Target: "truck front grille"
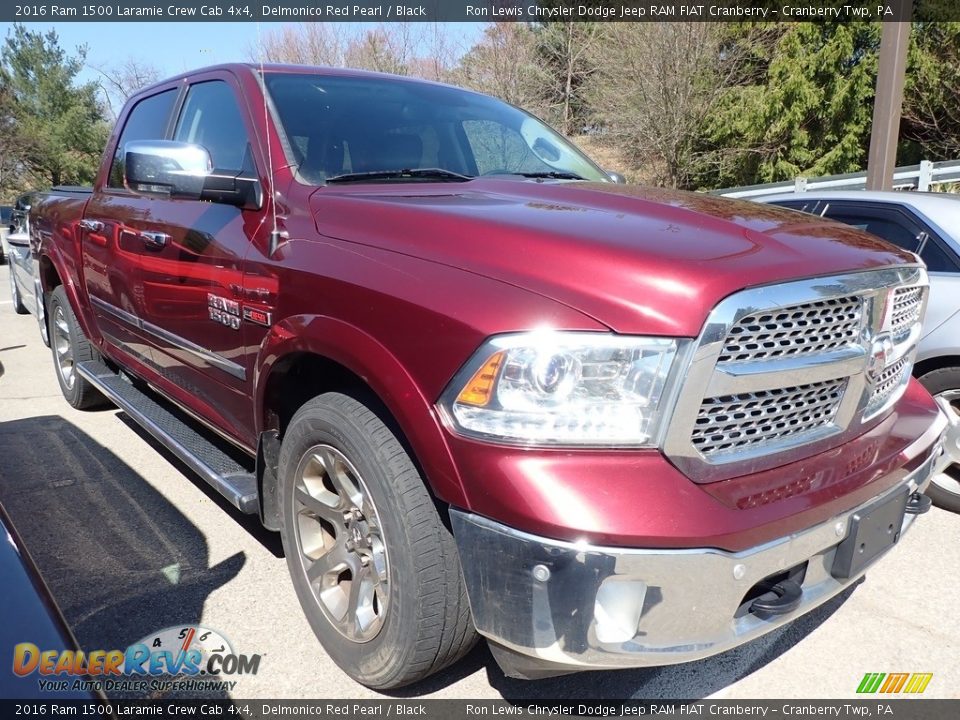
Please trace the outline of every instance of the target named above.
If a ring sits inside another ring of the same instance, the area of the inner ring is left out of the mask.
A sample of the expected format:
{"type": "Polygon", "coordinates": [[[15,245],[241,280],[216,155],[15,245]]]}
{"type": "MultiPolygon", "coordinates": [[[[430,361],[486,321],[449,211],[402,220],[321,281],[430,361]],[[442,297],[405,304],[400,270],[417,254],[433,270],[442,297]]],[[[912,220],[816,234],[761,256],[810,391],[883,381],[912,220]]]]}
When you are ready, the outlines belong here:
{"type": "Polygon", "coordinates": [[[703,456],[710,457],[745,450],[790,438],[795,439],[816,431],[833,421],[846,385],[845,378],[793,387],[772,389],[704,399],[692,435],[693,444],[703,456]]]}
{"type": "Polygon", "coordinates": [[[906,358],[902,358],[883,370],[873,384],[873,390],[865,412],[868,416],[876,412],[886,404],[894,393],[906,380],[912,368],[912,363],[908,362],[906,358]]]}
{"type": "Polygon", "coordinates": [[[862,319],[862,300],[858,295],[801,304],[761,313],[752,313],[741,318],[729,331],[718,362],[748,362],[801,354],[826,352],[858,341],[862,319]]]}
{"type": "Polygon", "coordinates": [[[827,450],[868,429],[899,400],[909,380],[926,303],[927,279],[924,268],[907,266],[824,277],[750,289],[729,296],[715,307],[690,353],[677,395],[677,401],[661,447],[677,467],[697,482],[710,482],[768,469],[827,450]]]}
{"type": "Polygon", "coordinates": [[[896,338],[909,331],[911,327],[919,321],[923,307],[924,287],[909,287],[907,288],[899,288],[895,291],[891,316],[891,333],[896,338]]]}

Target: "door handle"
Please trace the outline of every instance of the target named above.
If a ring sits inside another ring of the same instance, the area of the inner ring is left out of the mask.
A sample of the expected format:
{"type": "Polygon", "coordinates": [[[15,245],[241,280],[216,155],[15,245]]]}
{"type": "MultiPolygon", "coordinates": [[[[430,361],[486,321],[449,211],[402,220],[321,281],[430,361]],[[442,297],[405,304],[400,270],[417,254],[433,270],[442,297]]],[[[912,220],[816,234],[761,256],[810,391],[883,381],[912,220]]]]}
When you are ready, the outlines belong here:
{"type": "Polygon", "coordinates": [[[144,231],[138,235],[146,248],[152,250],[160,250],[164,248],[168,242],[170,237],[167,233],[144,231]]]}
{"type": "Polygon", "coordinates": [[[98,220],[86,219],[87,218],[79,220],[79,227],[84,230],[95,233],[101,232],[104,228],[104,223],[98,220]]]}

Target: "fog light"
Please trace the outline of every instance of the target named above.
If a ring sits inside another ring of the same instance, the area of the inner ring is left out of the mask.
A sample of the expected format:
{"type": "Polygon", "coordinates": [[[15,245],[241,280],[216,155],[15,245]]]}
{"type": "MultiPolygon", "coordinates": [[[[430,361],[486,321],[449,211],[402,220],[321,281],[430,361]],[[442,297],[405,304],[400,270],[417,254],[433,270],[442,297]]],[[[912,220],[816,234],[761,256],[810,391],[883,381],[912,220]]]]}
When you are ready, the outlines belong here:
{"type": "Polygon", "coordinates": [[[605,643],[620,643],[628,641],[635,637],[643,608],[647,586],[643,581],[621,579],[614,577],[603,582],[598,591],[595,602],[594,617],[596,624],[596,633],[598,641],[605,643]]]}

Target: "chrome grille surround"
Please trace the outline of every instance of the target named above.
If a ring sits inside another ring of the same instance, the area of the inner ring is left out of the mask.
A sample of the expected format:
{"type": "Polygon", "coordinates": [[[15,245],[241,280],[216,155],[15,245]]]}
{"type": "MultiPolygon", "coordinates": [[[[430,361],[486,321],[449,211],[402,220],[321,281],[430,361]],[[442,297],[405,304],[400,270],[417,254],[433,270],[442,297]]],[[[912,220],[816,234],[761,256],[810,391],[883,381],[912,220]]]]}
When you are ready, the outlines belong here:
{"type": "Polygon", "coordinates": [[[661,442],[661,449],[681,471],[697,482],[711,482],[771,468],[827,450],[869,429],[896,403],[909,381],[927,298],[927,274],[921,266],[902,266],[810,279],[748,289],[727,297],[713,309],[679,373],[682,378],[661,442]],[[731,354],[731,345],[741,345],[746,332],[761,319],[768,319],[762,333],[778,337],[783,331],[776,318],[794,325],[785,332],[798,332],[808,341],[758,347],[763,351],[731,354]],[[750,417],[762,417],[764,422],[747,426],[755,431],[744,441],[743,423],[750,417]],[[797,397],[810,404],[809,414],[793,406],[797,397]],[[796,327],[797,318],[818,320],[796,327]],[[783,348],[801,348],[792,352],[775,352],[783,348]],[[850,322],[856,322],[856,333],[851,332],[850,322]]]}

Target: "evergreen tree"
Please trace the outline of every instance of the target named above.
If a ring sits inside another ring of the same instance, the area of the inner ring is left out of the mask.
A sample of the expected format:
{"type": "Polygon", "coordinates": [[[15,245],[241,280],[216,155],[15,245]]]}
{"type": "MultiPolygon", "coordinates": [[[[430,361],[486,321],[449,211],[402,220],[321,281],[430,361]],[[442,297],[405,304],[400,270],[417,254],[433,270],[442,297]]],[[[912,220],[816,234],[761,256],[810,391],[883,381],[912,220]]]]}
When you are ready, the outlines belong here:
{"type": "Polygon", "coordinates": [[[18,166],[34,185],[81,184],[93,182],[109,131],[97,96],[98,88],[95,82],[77,84],[77,76],[84,64],[86,47],[78,48],[74,57],[61,48],[55,31],[41,32],[28,30],[24,25],[14,24],[0,53],[0,96],[6,98],[5,108],[9,113],[9,131],[2,136],[4,145],[0,152],[16,157],[18,166]]]}
{"type": "MultiPolygon", "coordinates": [[[[765,72],[753,82],[732,86],[710,119],[704,135],[706,148],[719,156],[714,172],[699,179],[702,185],[738,185],[780,181],[801,175],[816,176],[864,170],[869,146],[880,32],[879,23],[781,23],[765,72]]],[[[757,26],[742,26],[740,42],[750,43],[757,26]]]]}

